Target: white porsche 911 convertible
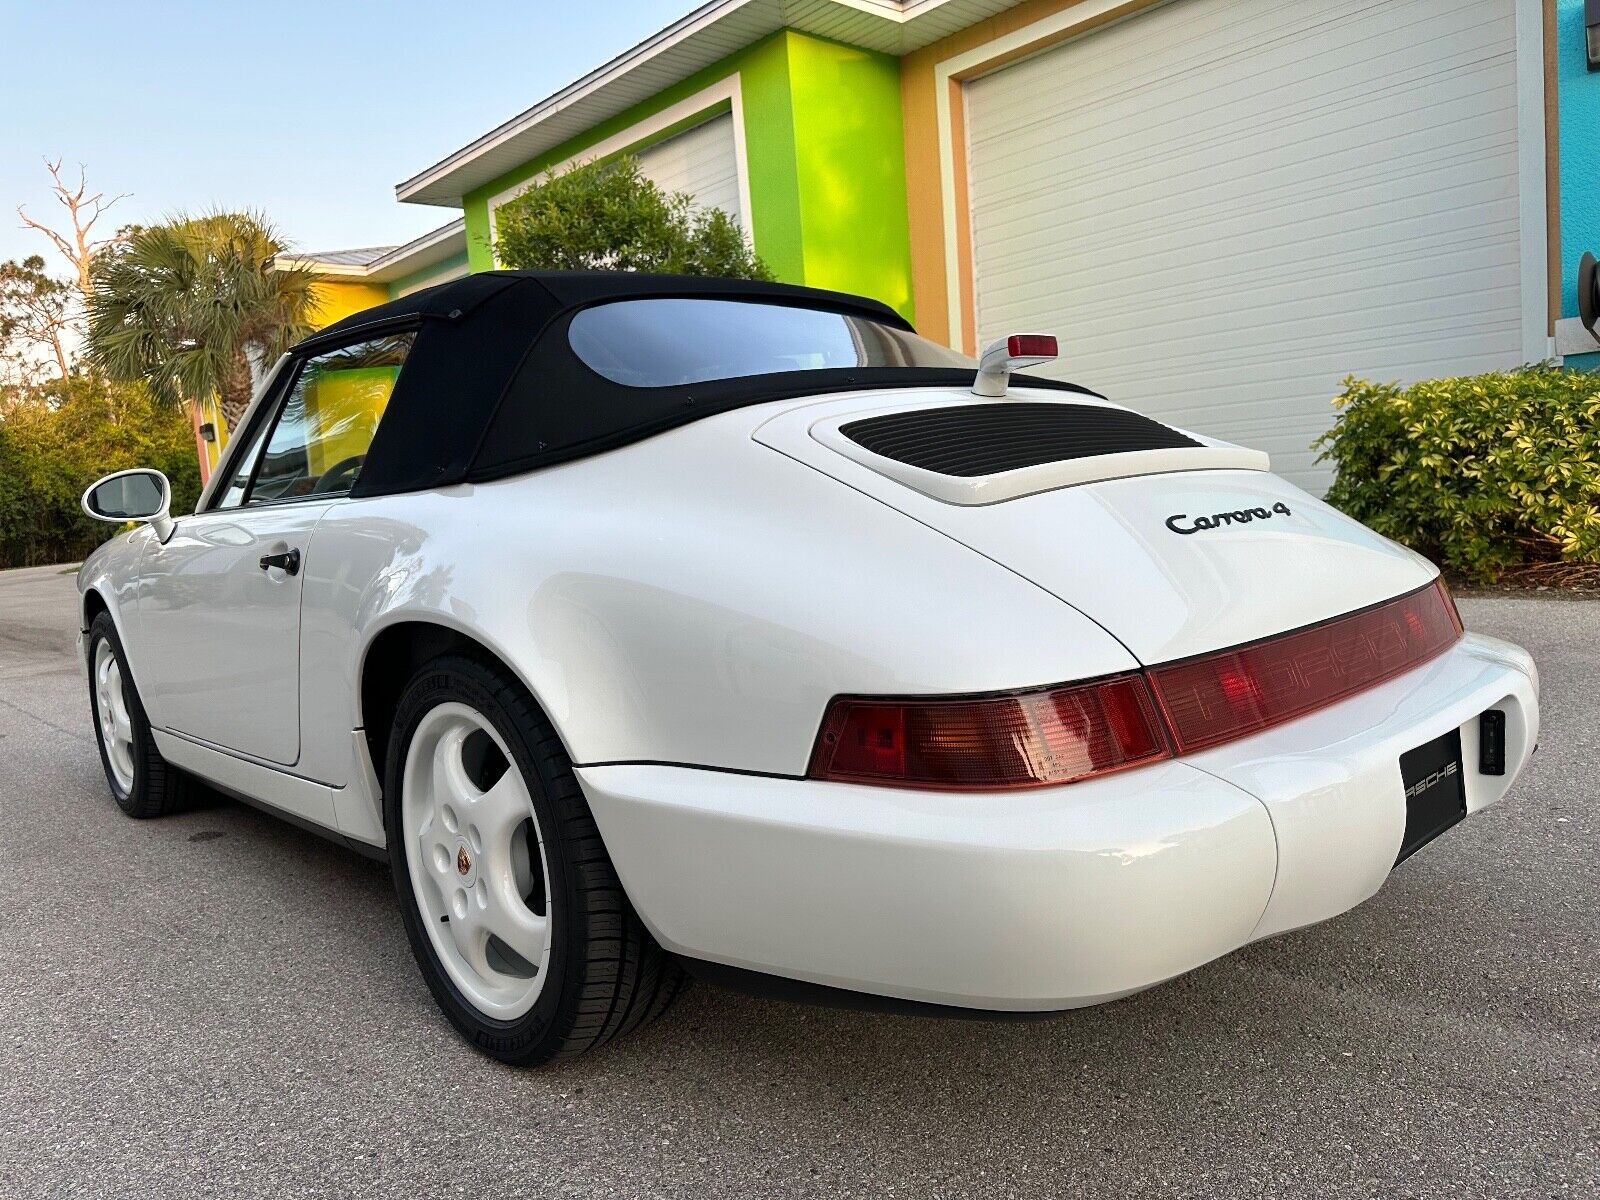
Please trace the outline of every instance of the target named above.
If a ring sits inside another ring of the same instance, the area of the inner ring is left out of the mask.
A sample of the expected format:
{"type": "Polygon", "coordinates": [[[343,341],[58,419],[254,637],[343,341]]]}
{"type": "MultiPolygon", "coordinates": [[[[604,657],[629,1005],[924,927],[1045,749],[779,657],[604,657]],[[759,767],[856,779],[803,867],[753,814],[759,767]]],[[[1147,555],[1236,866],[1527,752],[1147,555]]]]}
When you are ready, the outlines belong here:
{"type": "Polygon", "coordinates": [[[1020,334],[972,361],[920,338],[889,308],[856,297],[778,285],[644,275],[503,272],[473,275],[351,317],[307,340],[273,368],[192,516],[170,517],[166,479],[148,470],[108,476],[84,495],[92,516],[141,523],[93,553],[80,572],[82,646],[105,773],[118,805],[135,818],[171,812],[193,778],[388,859],[412,949],[443,1012],[474,1045],[506,1061],[531,1064],[593,1047],[665,1011],[687,973],[798,999],[953,1013],[1039,1013],[1097,1003],[1157,984],[1255,940],[1337,915],[1375,894],[1400,859],[1505,793],[1538,740],[1537,672],[1519,647],[1465,633],[1435,568],[1270,473],[1265,455],[1164,425],[1079,387],[1010,373],[1054,355],[1053,339],[1020,334]]]}

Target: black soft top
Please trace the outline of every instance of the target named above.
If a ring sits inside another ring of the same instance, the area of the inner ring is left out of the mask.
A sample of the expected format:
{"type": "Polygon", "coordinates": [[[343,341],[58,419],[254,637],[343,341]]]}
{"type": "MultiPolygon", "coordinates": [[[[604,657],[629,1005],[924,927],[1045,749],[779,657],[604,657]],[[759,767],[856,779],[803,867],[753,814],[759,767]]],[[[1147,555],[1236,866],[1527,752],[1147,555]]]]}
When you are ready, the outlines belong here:
{"type": "MultiPolygon", "coordinates": [[[[858,296],[776,283],[626,272],[499,271],[479,273],[423,290],[343,319],[300,343],[294,353],[304,355],[404,329],[417,332],[352,495],[369,496],[492,479],[613,449],[696,419],[746,405],[819,393],[874,387],[971,385],[971,370],[917,367],[878,367],[790,371],[664,387],[633,387],[609,380],[586,365],[572,349],[566,332],[575,313],[596,303],[639,298],[718,298],[804,307],[858,316],[904,331],[913,327],[887,305],[858,296]]],[[[1076,385],[1029,378],[1027,384],[1085,393],[1076,385]]]]}

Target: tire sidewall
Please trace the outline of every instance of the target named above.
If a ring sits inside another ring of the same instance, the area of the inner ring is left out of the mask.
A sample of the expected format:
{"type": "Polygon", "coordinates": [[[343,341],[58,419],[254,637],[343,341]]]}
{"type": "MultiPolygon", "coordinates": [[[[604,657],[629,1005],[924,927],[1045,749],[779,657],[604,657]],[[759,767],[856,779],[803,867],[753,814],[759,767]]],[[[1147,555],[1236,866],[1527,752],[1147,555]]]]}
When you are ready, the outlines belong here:
{"type": "Polygon", "coordinates": [[[498,1057],[514,1060],[543,1058],[543,1048],[565,1035],[558,1018],[572,1007],[564,1002],[571,980],[572,946],[587,933],[581,926],[584,918],[574,887],[574,873],[560,837],[561,822],[550,801],[552,788],[528,739],[535,731],[525,730],[495,692],[504,686],[490,670],[468,660],[452,659],[424,668],[407,686],[398,705],[389,744],[385,773],[384,808],[391,871],[409,943],[432,993],[449,1020],[472,1044],[498,1057]],[[519,771],[532,801],[543,843],[550,885],[545,907],[549,915],[551,944],[547,976],[532,1007],[519,1017],[506,1021],[483,1015],[456,985],[439,960],[414,890],[410,867],[411,846],[407,844],[401,810],[401,797],[407,753],[422,718],[439,705],[449,702],[467,704],[492,724],[510,753],[510,767],[519,771]]]}
{"type": "Polygon", "coordinates": [[[119,807],[132,814],[147,780],[145,761],[149,731],[124,651],[113,620],[108,613],[100,613],[92,623],[86,651],[90,706],[97,749],[108,786],[119,807]],[[111,765],[101,726],[98,692],[94,676],[97,651],[100,642],[107,643],[118,664],[124,697],[132,728],[132,750],[133,784],[126,791],[119,785],[111,765]]]}

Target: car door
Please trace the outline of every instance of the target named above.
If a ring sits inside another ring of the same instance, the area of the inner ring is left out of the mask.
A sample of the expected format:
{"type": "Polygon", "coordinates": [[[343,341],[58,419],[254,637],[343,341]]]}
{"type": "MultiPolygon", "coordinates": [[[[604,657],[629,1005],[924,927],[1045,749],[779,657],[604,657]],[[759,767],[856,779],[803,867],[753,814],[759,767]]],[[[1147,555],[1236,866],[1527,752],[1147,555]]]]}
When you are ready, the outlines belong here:
{"type": "Polygon", "coordinates": [[[153,721],[161,727],[269,763],[292,767],[300,757],[299,662],[301,583],[316,524],[352,487],[413,335],[404,333],[327,351],[290,364],[277,391],[244,434],[251,444],[223,465],[229,476],[202,512],[181,520],[169,542],[151,547],[144,560],[139,599],[141,636],[154,671],[139,683],[153,721]]]}

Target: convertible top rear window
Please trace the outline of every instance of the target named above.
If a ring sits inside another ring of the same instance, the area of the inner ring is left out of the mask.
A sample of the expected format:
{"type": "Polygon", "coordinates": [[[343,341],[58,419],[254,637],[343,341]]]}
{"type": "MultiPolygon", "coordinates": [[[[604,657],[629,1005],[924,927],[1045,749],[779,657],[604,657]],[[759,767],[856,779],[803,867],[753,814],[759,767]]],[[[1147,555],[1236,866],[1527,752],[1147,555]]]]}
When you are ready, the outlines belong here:
{"type": "MultiPolygon", "coordinates": [[[[299,360],[410,329],[416,337],[349,495],[372,496],[484,481],[609,451],[732,408],[867,388],[972,387],[974,362],[918,336],[895,309],[870,298],[770,282],[623,272],[504,271],[478,273],[416,292],[346,318],[297,346],[299,360]]],[[[1074,384],[1030,377],[1027,386],[1082,393],[1074,384]]]]}
{"type": "Polygon", "coordinates": [[[630,387],[657,388],[800,371],[875,367],[972,369],[975,364],[965,356],[906,331],[861,315],[767,302],[702,298],[658,298],[617,301],[580,310],[571,320],[568,336],[574,353],[586,365],[607,380],[630,387]]]}

